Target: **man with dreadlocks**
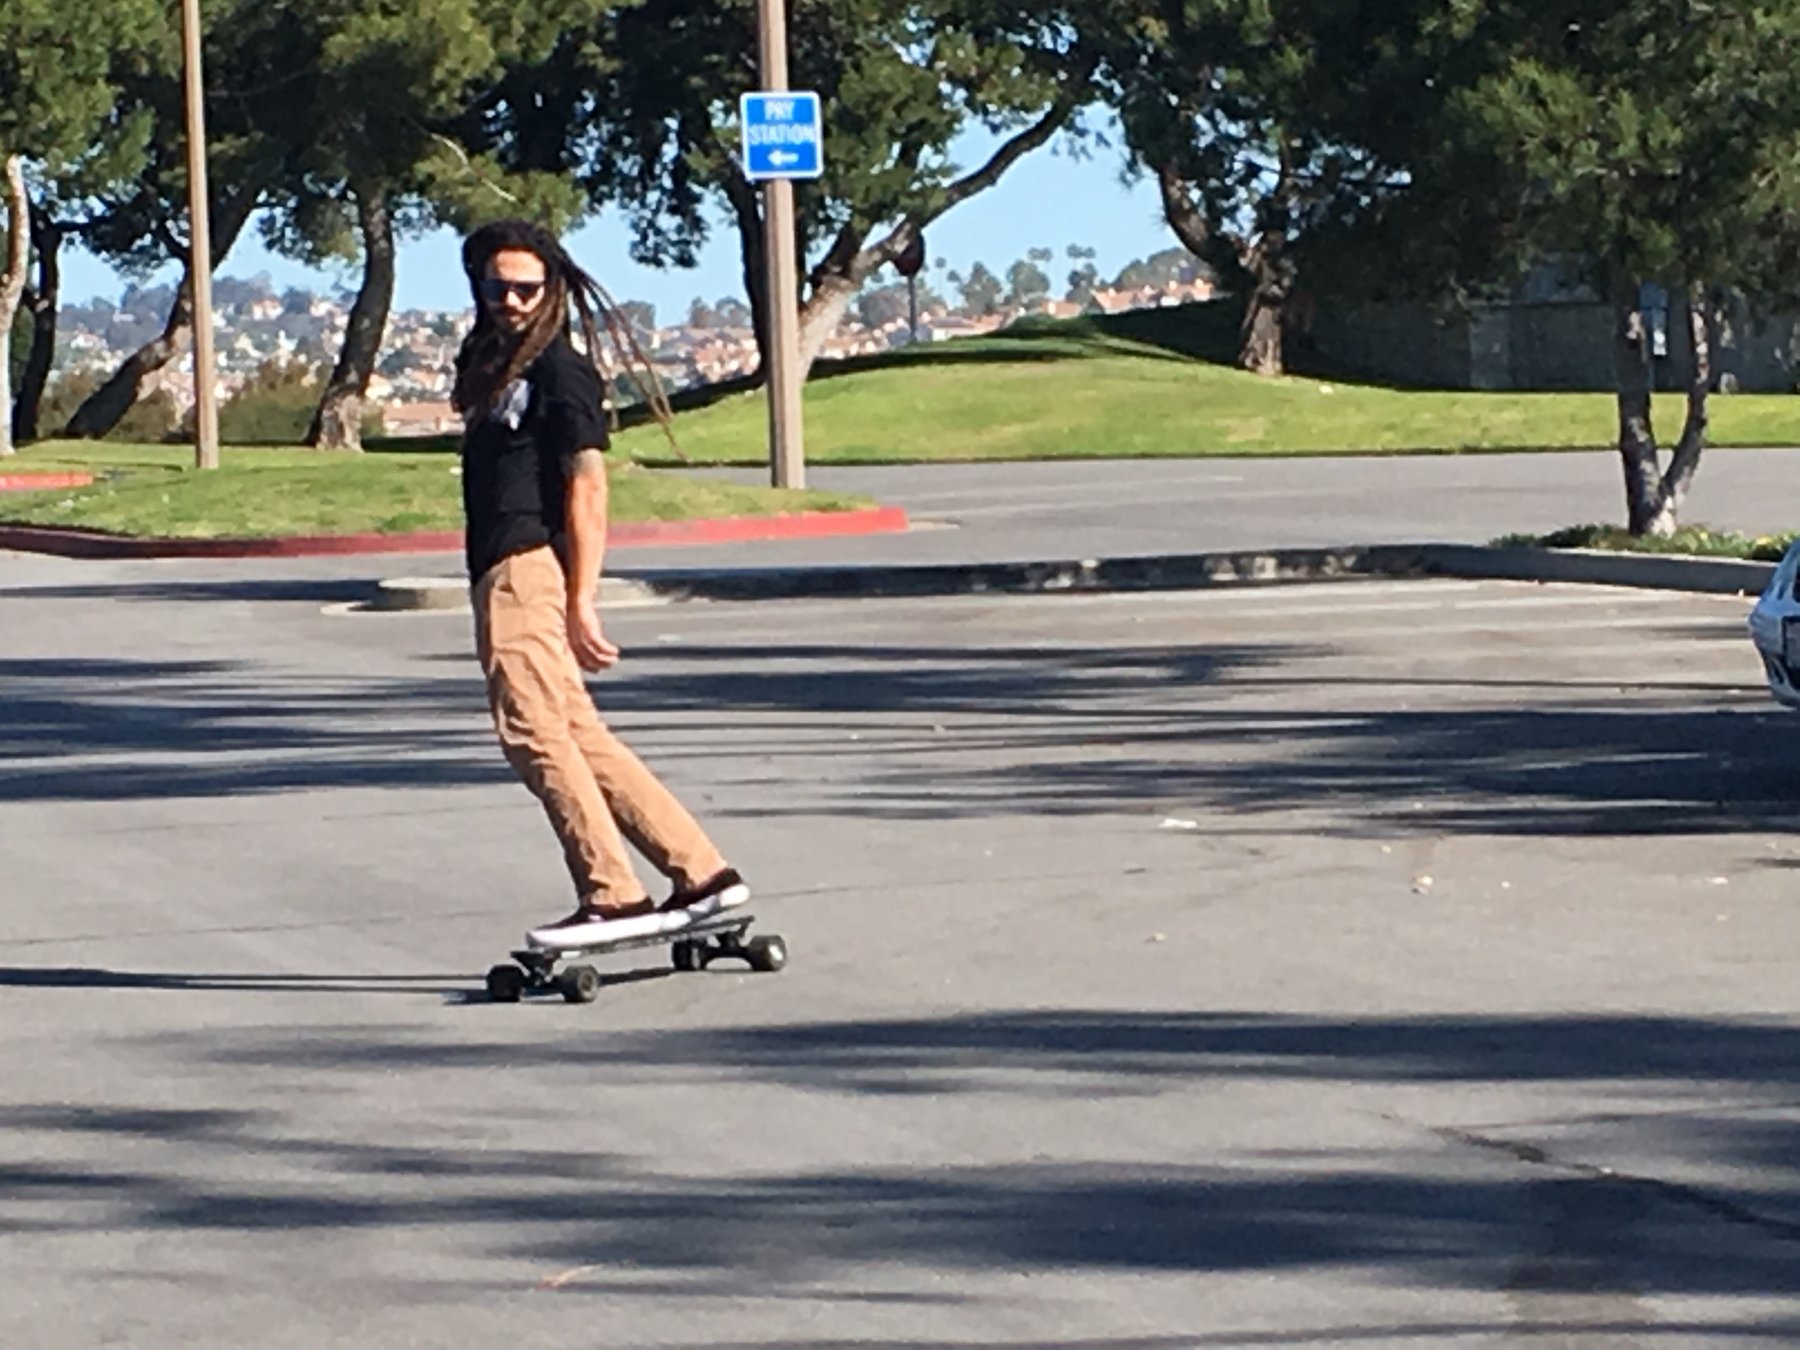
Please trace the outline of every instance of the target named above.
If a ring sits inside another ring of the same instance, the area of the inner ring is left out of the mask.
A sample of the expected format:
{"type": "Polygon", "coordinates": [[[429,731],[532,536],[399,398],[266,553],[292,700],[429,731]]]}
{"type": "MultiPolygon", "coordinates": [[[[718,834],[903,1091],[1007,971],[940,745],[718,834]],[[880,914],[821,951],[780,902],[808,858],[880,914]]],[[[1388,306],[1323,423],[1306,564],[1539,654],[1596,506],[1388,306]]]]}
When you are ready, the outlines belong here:
{"type": "MultiPolygon", "coordinates": [[[[456,359],[455,406],[466,421],[462,449],[467,564],[473,590],[477,645],[495,725],[506,757],[541,803],[560,842],[578,897],[573,914],[529,933],[527,943],[544,948],[665,931],[749,900],[749,890],[686,809],[599,717],[581,675],[611,668],[620,653],[603,632],[596,608],[607,524],[608,480],[602,454],[608,445],[595,316],[599,314],[623,360],[636,349],[598,285],[572,261],[551,233],[526,221],[503,221],[478,229],[463,244],[463,264],[474,294],[477,318],[456,359]],[[671,881],[673,894],[660,907],[647,895],[625,848],[626,839],[671,881]],[[570,307],[580,319],[586,356],[571,341],[570,307]]],[[[667,429],[666,403],[655,411],[667,429]]]]}

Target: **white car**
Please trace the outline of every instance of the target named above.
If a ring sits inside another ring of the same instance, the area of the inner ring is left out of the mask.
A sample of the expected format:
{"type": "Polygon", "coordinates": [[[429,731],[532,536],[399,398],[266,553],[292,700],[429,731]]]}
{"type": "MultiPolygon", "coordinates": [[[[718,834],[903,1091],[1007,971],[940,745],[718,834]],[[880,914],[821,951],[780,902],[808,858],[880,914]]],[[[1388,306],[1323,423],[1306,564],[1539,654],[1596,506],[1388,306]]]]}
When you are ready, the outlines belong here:
{"type": "Polygon", "coordinates": [[[1796,598],[1796,580],[1800,573],[1800,538],[1786,551],[1762,594],[1752,609],[1748,621],[1751,637],[1763,661],[1768,685],[1773,696],[1785,706],[1800,710],[1800,598],[1796,598]]]}

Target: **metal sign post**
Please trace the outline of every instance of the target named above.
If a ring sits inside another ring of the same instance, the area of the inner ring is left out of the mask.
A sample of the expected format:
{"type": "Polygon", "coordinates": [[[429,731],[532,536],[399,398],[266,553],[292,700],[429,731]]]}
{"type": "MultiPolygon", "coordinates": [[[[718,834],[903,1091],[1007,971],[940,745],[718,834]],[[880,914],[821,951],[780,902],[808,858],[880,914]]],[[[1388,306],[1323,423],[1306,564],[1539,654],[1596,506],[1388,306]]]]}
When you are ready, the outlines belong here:
{"type": "Polygon", "coordinates": [[[740,105],[744,171],[748,179],[764,183],[765,289],[767,303],[769,420],[772,481],[776,487],[805,487],[805,464],[798,307],[799,286],[793,179],[818,177],[822,170],[822,131],[820,101],[816,93],[788,92],[786,0],[759,0],[759,33],[763,92],[745,95],[740,105]]]}
{"type": "Polygon", "coordinates": [[[189,267],[193,324],[193,375],[196,463],[198,469],[217,469],[219,462],[213,322],[209,202],[203,99],[202,34],[198,0],[183,0],[182,15],[190,224],[190,250],[189,267]]]}

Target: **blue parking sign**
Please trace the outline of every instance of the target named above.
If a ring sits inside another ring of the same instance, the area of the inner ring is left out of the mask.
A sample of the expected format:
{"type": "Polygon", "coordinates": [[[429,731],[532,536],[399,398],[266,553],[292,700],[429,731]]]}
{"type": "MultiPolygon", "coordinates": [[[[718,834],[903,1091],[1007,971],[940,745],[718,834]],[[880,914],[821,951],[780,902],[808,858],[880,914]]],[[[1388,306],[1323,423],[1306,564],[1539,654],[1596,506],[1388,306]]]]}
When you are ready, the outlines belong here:
{"type": "Polygon", "coordinates": [[[823,167],[822,101],[817,93],[804,91],[747,93],[741,97],[742,159],[745,175],[753,181],[780,179],[808,179],[820,177],[823,167]]]}

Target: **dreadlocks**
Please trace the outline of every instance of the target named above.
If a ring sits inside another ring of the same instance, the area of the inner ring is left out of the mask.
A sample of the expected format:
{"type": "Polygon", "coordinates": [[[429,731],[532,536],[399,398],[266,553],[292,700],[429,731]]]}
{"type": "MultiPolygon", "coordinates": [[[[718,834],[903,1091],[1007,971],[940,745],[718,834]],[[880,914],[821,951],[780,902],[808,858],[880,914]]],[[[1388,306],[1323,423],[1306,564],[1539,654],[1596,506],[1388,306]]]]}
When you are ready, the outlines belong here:
{"type": "Polygon", "coordinates": [[[609,294],[596,280],[577,265],[550,231],[532,222],[514,219],[495,222],[477,229],[463,242],[462,262],[475,302],[476,322],[457,355],[453,405],[458,413],[481,415],[491,410],[502,393],[561,335],[570,335],[570,307],[579,321],[587,358],[603,373],[599,327],[603,327],[622,368],[636,367],[647,404],[677,454],[681,453],[673,438],[671,410],[661,381],[609,294]],[[495,323],[480,294],[489,259],[502,250],[524,250],[536,255],[546,266],[545,301],[534,310],[522,332],[510,335],[495,323]]]}

